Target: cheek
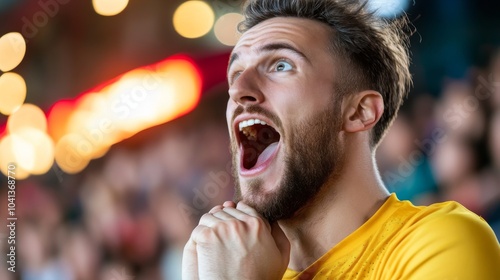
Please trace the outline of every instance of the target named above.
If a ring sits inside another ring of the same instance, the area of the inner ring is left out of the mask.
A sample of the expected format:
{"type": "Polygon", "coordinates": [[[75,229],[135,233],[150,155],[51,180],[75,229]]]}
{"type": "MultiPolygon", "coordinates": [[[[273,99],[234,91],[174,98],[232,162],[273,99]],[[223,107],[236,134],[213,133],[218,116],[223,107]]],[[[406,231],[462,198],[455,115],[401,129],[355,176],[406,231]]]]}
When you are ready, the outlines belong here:
{"type": "Polygon", "coordinates": [[[226,111],[226,119],[229,130],[230,132],[231,130],[231,125],[232,127],[231,121],[234,113],[235,107],[236,109],[236,105],[230,98],[227,104],[226,111]]]}
{"type": "Polygon", "coordinates": [[[324,88],[316,87],[302,87],[298,87],[286,97],[286,100],[281,100],[280,106],[284,109],[283,113],[285,118],[290,118],[297,119],[297,121],[305,120],[310,118],[310,116],[326,110],[332,110],[332,93],[324,88]]]}

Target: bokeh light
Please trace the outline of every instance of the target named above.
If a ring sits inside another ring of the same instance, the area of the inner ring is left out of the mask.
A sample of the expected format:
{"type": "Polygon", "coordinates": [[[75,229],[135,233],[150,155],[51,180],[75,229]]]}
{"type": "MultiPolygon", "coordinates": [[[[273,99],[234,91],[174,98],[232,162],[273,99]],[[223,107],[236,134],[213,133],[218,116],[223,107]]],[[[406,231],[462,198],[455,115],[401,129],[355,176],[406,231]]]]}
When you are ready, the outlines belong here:
{"type": "Polygon", "coordinates": [[[214,23],[215,17],[214,13],[211,7],[206,3],[202,1],[187,1],[178,7],[174,14],[173,21],[174,27],[177,32],[182,36],[186,38],[198,38],[203,36],[207,34],[211,29],[214,23]]]}
{"type": "Polygon", "coordinates": [[[24,104],[16,111],[9,116],[7,123],[8,132],[12,134],[26,127],[37,129],[43,132],[47,131],[47,121],[46,117],[44,113],[40,108],[35,105],[31,104],[24,104]]]}
{"type": "Polygon", "coordinates": [[[76,158],[81,158],[83,162],[102,156],[110,146],[147,128],[167,122],[192,110],[197,104],[200,98],[201,88],[201,76],[194,64],[185,58],[178,57],[165,60],[152,67],[141,68],[130,71],[119,77],[116,81],[96,91],[92,91],[84,94],[74,101],[74,106],[68,102],[60,108],[55,106],[49,114],[50,121],[59,123],[65,128],[56,132],[52,129],[53,124],[48,124],[52,133],[57,133],[56,160],[63,170],[67,169],[71,172],[78,172],[80,167],[65,167],[64,163],[59,164],[65,157],[74,159],[70,162],[77,162],[76,158]],[[70,154],[76,154],[70,158],[60,151],[71,149],[70,154]],[[66,107],[72,108],[71,112],[66,111],[66,107]],[[65,118],[64,124],[59,120],[65,118]],[[58,113],[61,117],[55,117],[58,113]],[[57,158],[59,152],[61,158],[57,158]]]}
{"type": "Polygon", "coordinates": [[[68,121],[70,116],[74,109],[75,105],[73,101],[65,100],[60,100],[54,104],[50,110],[49,110],[47,119],[48,125],[48,131],[50,135],[55,142],[65,135],[68,121]]]}
{"type": "Polygon", "coordinates": [[[117,135],[117,131],[113,129],[110,119],[104,116],[98,111],[83,110],[79,107],[75,112],[73,112],[69,118],[67,126],[67,134],[73,135],[70,139],[74,139],[73,143],[79,143],[74,147],[79,149],[80,155],[86,159],[94,159],[103,156],[112,144],[116,143],[117,135]]]}
{"type": "Polygon", "coordinates": [[[368,0],[367,7],[378,15],[382,17],[391,18],[395,17],[403,13],[408,8],[410,4],[410,0],[368,0]]]}
{"type": "Polygon", "coordinates": [[[55,149],[55,160],[58,166],[65,172],[69,174],[75,174],[83,170],[89,163],[91,158],[92,150],[91,144],[87,141],[80,135],[76,134],[69,134],[62,137],[57,143],[55,149]]]}
{"type": "MultiPolygon", "coordinates": [[[[200,71],[194,63],[187,57],[179,55],[167,59],[153,65],[132,70],[115,79],[112,83],[97,87],[73,100],[64,100],[57,102],[48,112],[48,129],[55,143],[55,160],[58,166],[65,172],[71,174],[79,173],[89,164],[90,160],[101,157],[107,152],[112,145],[132,136],[143,130],[172,120],[189,112],[197,106],[201,96],[202,81],[200,71]]],[[[17,124],[17,112],[11,116],[9,132],[11,127],[25,126],[34,126],[29,122],[25,124],[17,124]]],[[[18,111],[23,112],[25,104],[18,111]]],[[[29,118],[25,116],[23,120],[29,118]]]]}
{"type": "Polygon", "coordinates": [[[120,13],[127,7],[129,0],[92,0],[92,2],[95,12],[103,16],[112,16],[116,15],[120,13]]]}
{"type": "Polygon", "coordinates": [[[220,17],[216,22],[214,26],[214,32],[217,39],[223,44],[229,46],[234,46],[237,42],[241,35],[237,29],[238,24],[243,21],[244,17],[238,13],[229,13],[220,17]]]}
{"type": "Polygon", "coordinates": [[[84,110],[93,111],[99,110],[100,111],[105,111],[109,106],[108,102],[105,97],[101,94],[97,92],[89,92],[82,96],[78,101],[76,105],[79,108],[84,110]]]}
{"type": "Polygon", "coordinates": [[[9,135],[13,138],[12,147],[16,162],[17,162],[18,166],[32,174],[39,175],[46,173],[52,167],[54,160],[54,145],[52,139],[45,133],[36,129],[27,127],[19,130],[14,134],[9,135]]]}
{"type": "Polygon", "coordinates": [[[11,164],[15,164],[16,166],[13,172],[15,173],[13,177],[14,177],[18,180],[26,179],[30,174],[29,172],[20,167],[16,161],[16,158],[14,154],[14,144],[16,141],[12,135],[8,135],[0,139],[0,169],[3,174],[7,176],[9,175],[8,171],[8,166],[11,164]]]}
{"type": "Polygon", "coordinates": [[[8,73],[4,73],[0,78],[0,113],[5,115],[9,115],[18,110],[25,100],[26,96],[27,89],[26,84],[23,78],[19,75],[15,73],[10,72],[8,73]]]}
{"type": "Polygon", "coordinates": [[[19,65],[23,59],[25,55],[26,51],[26,43],[23,37],[20,33],[16,32],[12,32],[6,34],[0,38],[0,70],[4,72],[10,71],[19,65]]]}

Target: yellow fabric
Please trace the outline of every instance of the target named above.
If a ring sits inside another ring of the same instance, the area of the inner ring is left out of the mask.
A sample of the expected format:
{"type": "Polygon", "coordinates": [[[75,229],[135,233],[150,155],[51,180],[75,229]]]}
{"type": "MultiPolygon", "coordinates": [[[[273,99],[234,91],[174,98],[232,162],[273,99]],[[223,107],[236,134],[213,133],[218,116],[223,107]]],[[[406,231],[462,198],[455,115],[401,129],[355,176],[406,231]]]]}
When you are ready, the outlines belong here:
{"type": "Polygon", "coordinates": [[[480,280],[500,280],[500,246],[492,230],[485,221],[456,202],[440,203],[425,207],[412,205],[409,201],[399,201],[393,193],[379,210],[363,225],[331,249],[302,273],[287,269],[283,279],[404,279],[480,280]]]}

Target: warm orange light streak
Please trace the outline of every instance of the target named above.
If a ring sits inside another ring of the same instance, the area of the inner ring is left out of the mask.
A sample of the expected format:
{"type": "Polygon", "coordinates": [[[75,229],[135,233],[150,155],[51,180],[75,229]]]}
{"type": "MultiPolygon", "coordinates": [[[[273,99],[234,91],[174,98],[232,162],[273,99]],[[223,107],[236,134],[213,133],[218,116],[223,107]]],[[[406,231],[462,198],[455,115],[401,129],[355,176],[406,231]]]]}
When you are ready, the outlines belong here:
{"type": "Polygon", "coordinates": [[[68,118],[71,114],[75,108],[74,101],[65,100],[61,100],[54,104],[49,111],[47,116],[48,128],[48,132],[52,139],[56,142],[62,137],[66,134],[68,118]]]}
{"type": "Polygon", "coordinates": [[[48,115],[48,131],[56,142],[55,155],[56,161],[63,171],[70,173],[78,173],[85,167],[91,159],[104,155],[110,146],[134,135],[143,130],[172,120],[189,112],[196,107],[200,99],[202,83],[201,73],[189,58],[182,56],[175,56],[152,66],[144,67],[127,72],[110,83],[103,86],[99,86],[74,100],[61,102],[53,106],[48,115]]]}

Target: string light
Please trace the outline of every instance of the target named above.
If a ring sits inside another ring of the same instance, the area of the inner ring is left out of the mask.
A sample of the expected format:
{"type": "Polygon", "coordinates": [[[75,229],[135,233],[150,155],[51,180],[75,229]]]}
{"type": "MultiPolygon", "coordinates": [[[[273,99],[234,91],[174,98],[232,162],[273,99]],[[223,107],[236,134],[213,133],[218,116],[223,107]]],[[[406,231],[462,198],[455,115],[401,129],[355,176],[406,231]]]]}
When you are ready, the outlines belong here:
{"type": "MultiPolygon", "coordinates": [[[[5,175],[9,174],[7,169],[9,165],[17,162],[16,157],[14,154],[14,149],[13,147],[16,139],[13,139],[12,135],[7,135],[0,140],[0,171],[5,175]]],[[[27,178],[31,175],[20,166],[16,166],[15,171],[15,176],[17,180],[22,180],[27,178]]]]}
{"type": "Polygon", "coordinates": [[[223,44],[229,46],[234,46],[237,42],[241,35],[237,30],[238,24],[243,21],[243,15],[236,13],[229,13],[220,17],[216,22],[214,26],[214,32],[217,39],[223,44]]]}
{"type": "Polygon", "coordinates": [[[198,38],[203,36],[207,34],[211,29],[214,23],[215,16],[213,11],[211,7],[206,3],[202,1],[187,1],[179,6],[174,13],[173,22],[175,30],[182,36],[186,38],[198,38]]]}
{"type": "Polygon", "coordinates": [[[127,7],[129,0],[92,0],[92,2],[95,12],[103,16],[112,16],[116,15],[120,13],[127,7]]]}
{"type": "Polygon", "coordinates": [[[23,59],[25,55],[26,51],[26,43],[23,37],[20,33],[16,32],[12,32],[4,35],[0,38],[0,70],[4,72],[10,71],[19,65],[23,59]]]}
{"type": "Polygon", "coordinates": [[[25,101],[27,89],[26,84],[23,78],[19,75],[12,72],[2,74],[0,77],[0,113],[5,115],[9,115],[20,108],[24,101],[25,101]]]}
{"type": "Polygon", "coordinates": [[[17,131],[9,136],[12,137],[12,150],[15,157],[15,162],[24,170],[32,174],[37,175],[43,174],[50,170],[54,161],[54,145],[52,139],[45,133],[37,129],[27,127],[17,131]]]}
{"type": "Polygon", "coordinates": [[[37,129],[43,132],[47,131],[47,121],[46,117],[44,113],[40,108],[35,105],[31,104],[23,104],[19,109],[9,116],[7,123],[7,127],[10,134],[14,133],[17,131],[27,127],[37,129]]]}

